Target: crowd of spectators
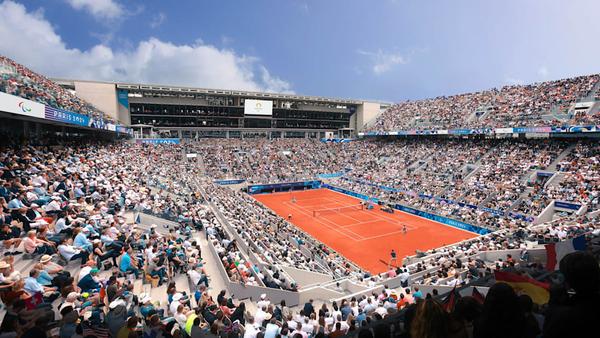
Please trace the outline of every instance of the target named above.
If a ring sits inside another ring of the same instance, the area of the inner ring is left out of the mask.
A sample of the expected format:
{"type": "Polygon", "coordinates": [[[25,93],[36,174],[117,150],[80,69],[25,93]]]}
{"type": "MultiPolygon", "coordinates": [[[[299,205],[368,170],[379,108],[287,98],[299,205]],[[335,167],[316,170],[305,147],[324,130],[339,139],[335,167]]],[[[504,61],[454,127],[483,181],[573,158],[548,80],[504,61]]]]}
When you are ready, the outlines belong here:
{"type": "Polygon", "coordinates": [[[577,99],[589,96],[600,79],[600,75],[595,74],[545,82],[541,82],[528,85],[512,85],[480,92],[438,97],[430,99],[402,102],[394,105],[379,116],[373,125],[369,126],[368,131],[386,131],[420,129],[451,129],[458,128],[555,126],[565,124],[580,122],[591,123],[595,124],[598,120],[587,115],[571,116],[566,114],[577,99]],[[556,115],[566,115],[564,119],[556,115]]]}
{"type": "Polygon", "coordinates": [[[600,209],[600,147],[596,142],[581,142],[569,153],[565,159],[558,164],[558,171],[563,174],[562,179],[558,184],[552,185],[546,189],[547,198],[580,204],[586,204],[590,211],[600,209]]]}
{"type": "Polygon", "coordinates": [[[394,202],[398,202],[494,229],[502,218],[532,221],[555,199],[589,204],[591,211],[598,208],[596,155],[597,146],[587,142],[581,142],[560,165],[557,158],[569,147],[567,142],[546,140],[514,141],[501,140],[469,141],[437,140],[408,140],[359,142],[327,144],[314,140],[291,140],[212,140],[187,145],[188,149],[201,153],[207,175],[217,179],[243,178],[249,183],[271,183],[315,179],[319,174],[340,173],[343,177],[333,179],[332,184],[363,194],[394,202]],[[564,180],[551,182],[545,189],[545,181],[535,179],[537,171],[547,171],[552,164],[564,173],[564,180]],[[571,171],[564,167],[574,156],[579,157],[580,147],[587,149],[584,158],[571,171]],[[252,144],[257,144],[256,150],[252,150],[252,144]]]}
{"type": "MultiPolygon", "coordinates": [[[[166,337],[179,337],[185,329],[187,334],[244,335],[263,331],[272,335],[288,332],[290,336],[343,335],[394,314],[403,307],[430,297],[425,295],[415,296],[416,290],[389,290],[367,297],[346,300],[338,304],[326,304],[318,316],[305,309],[299,312],[291,311],[283,305],[270,304],[266,296],[258,301],[256,313],[247,313],[244,303],[238,303],[223,292],[215,302],[208,294],[209,279],[203,268],[202,253],[198,244],[190,235],[191,229],[203,229],[232,281],[295,291],[300,287],[278,268],[285,265],[312,271],[330,272],[336,277],[347,277],[371,286],[394,275],[410,276],[421,272],[410,284],[463,285],[487,275],[496,268],[505,265],[474,260],[469,257],[481,251],[520,248],[527,237],[546,241],[598,230],[592,221],[566,220],[528,232],[514,220],[502,219],[500,232],[436,251],[423,253],[418,261],[399,268],[393,273],[371,276],[294,227],[245,194],[217,185],[194,173],[202,163],[184,160],[186,146],[150,146],[115,144],[76,146],[4,148],[0,153],[2,244],[6,256],[0,261],[1,297],[8,310],[1,331],[7,333],[17,331],[27,337],[54,326],[63,337],[83,332],[119,336],[133,331],[160,332],[166,337]],[[194,294],[184,294],[170,283],[167,290],[168,308],[163,308],[153,303],[148,295],[133,296],[131,280],[141,278],[155,284],[169,283],[178,273],[187,273],[197,288],[194,294]],[[176,220],[181,226],[161,232],[155,225],[146,230],[126,221],[124,214],[128,211],[138,211],[176,220]],[[261,270],[243,254],[229,227],[267,266],[261,270]],[[19,254],[37,262],[24,277],[13,265],[19,254]],[[307,247],[313,256],[308,256],[300,250],[300,246],[307,247]],[[194,309],[189,301],[193,296],[198,306],[194,309]],[[36,320],[23,320],[33,313],[36,320]],[[209,206],[214,204],[216,215],[209,206]]],[[[354,154],[353,172],[364,163],[372,170],[379,164],[396,161],[388,143],[355,145],[383,157],[374,159],[364,153],[354,154]]],[[[467,155],[451,165],[430,162],[420,164],[438,174],[452,171],[471,159],[467,155]]],[[[320,143],[310,141],[302,144],[313,154],[326,151],[334,157],[338,151],[353,149],[351,145],[325,150],[320,143]]],[[[410,160],[404,159],[394,172],[412,172],[410,160]]],[[[419,151],[420,145],[409,143],[405,147],[419,151]]],[[[315,166],[311,175],[328,167],[315,166]]],[[[442,152],[448,144],[433,144],[442,152]]],[[[308,157],[301,161],[305,164],[314,161],[308,157]]],[[[489,151],[485,148],[474,159],[489,151]]],[[[573,158],[568,158],[573,170],[573,158]]]]}
{"type": "Polygon", "coordinates": [[[113,119],[90,104],[78,97],[73,93],[43,76],[4,56],[0,55],[0,91],[9,94],[21,97],[53,107],[99,119],[109,122],[114,122],[113,119]]]}

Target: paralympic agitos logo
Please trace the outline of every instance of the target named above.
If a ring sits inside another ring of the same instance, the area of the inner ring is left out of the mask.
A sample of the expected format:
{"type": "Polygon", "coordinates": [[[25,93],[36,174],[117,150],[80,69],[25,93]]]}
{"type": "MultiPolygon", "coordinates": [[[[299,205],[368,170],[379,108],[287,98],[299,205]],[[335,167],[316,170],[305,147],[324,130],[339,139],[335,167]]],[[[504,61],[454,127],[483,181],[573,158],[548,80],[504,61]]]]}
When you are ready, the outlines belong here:
{"type": "Polygon", "coordinates": [[[22,101],[18,103],[19,108],[23,111],[21,112],[27,113],[32,111],[33,110],[25,105],[25,104],[26,103],[22,101]]]}

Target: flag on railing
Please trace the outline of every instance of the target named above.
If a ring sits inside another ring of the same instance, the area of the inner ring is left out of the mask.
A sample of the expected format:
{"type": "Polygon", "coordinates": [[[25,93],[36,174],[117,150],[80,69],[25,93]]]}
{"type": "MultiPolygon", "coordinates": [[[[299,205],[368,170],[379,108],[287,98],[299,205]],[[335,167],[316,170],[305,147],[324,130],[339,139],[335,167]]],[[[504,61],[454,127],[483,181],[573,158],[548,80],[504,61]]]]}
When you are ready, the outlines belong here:
{"type": "Polygon", "coordinates": [[[461,297],[460,293],[456,290],[456,285],[452,290],[441,303],[442,307],[448,312],[452,312],[456,304],[461,297]]]}
{"type": "Polygon", "coordinates": [[[583,251],[586,249],[586,245],[585,236],[584,235],[556,243],[545,244],[547,259],[546,269],[549,271],[559,270],[559,263],[562,258],[568,254],[572,252],[579,251],[583,251]]]}
{"type": "Polygon", "coordinates": [[[485,296],[478,291],[476,287],[473,287],[472,296],[479,304],[483,304],[485,300],[485,296]]]}
{"type": "Polygon", "coordinates": [[[523,293],[529,295],[535,304],[546,304],[549,299],[549,290],[550,286],[548,283],[544,283],[523,275],[519,275],[515,273],[495,271],[495,278],[497,282],[503,282],[512,286],[517,294],[521,294],[523,293]]]}

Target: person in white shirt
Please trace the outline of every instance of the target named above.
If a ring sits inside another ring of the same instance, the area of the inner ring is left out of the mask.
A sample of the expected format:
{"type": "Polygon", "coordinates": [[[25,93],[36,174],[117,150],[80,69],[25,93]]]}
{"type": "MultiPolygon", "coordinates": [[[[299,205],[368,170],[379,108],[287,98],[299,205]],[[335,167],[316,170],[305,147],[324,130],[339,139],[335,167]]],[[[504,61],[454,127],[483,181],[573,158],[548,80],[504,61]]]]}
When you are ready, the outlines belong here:
{"type": "Polygon", "coordinates": [[[269,299],[268,301],[266,294],[265,295],[264,293],[260,295],[260,299],[257,303],[257,307],[260,308],[267,308],[271,303],[269,299]]]}
{"type": "Polygon", "coordinates": [[[255,324],[259,327],[261,327],[264,320],[267,319],[267,321],[271,317],[269,313],[266,312],[267,308],[265,307],[258,309],[254,317],[255,324]]]}
{"type": "Polygon", "coordinates": [[[96,263],[94,260],[89,260],[84,267],[80,270],[77,282],[81,281],[82,278],[89,274],[91,270],[95,267],[96,263]]]}
{"type": "Polygon", "coordinates": [[[308,334],[300,329],[301,325],[298,322],[295,330],[291,332],[290,336],[293,337],[294,337],[298,334],[302,336],[302,338],[308,338],[308,334]]]}
{"type": "Polygon", "coordinates": [[[55,212],[61,210],[60,197],[56,196],[53,196],[51,202],[45,205],[44,210],[47,212],[55,212]]]}
{"type": "Polygon", "coordinates": [[[314,325],[311,325],[311,324],[308,317],[305,317],[300,329],[301,331],[305,332],[309,335],[313,335],[312,334],[314,330],[314,325]]]}
{"type": "Polygon", "coordinates": [[[68,262],[75,259],[80,258],[81,260],[81,264],[83,265],[87,262],[89,255],[88,251],[76,249],[72,244],[72,238],[65,237],[62,241],[60,245],[58,246],[58,250],[62,257],[68,262]]]}
{"type": "Polygon", "coordinates": [[[249,316],[244,327],[244,338],[256,338],[257,335],[260,331],[257,329],[257,325],[255,323],[255,318],[251,316],[249,316]]]}
{"type": "Polygon", "coordinates": [[[403,269],[399,276],[400,278],[400,282],[402,287],[407,287],[409,283],[410,274],[409,274],[407,269],[403,269]]]}
{"type": "Polygon", "coordinates": [[[372,298],[368,298],[367,301],[367,305],[364,306],[364,311],[366,314],[370,314],[372,312],[376,309],[376,306],[371,299],[372,298]]]}

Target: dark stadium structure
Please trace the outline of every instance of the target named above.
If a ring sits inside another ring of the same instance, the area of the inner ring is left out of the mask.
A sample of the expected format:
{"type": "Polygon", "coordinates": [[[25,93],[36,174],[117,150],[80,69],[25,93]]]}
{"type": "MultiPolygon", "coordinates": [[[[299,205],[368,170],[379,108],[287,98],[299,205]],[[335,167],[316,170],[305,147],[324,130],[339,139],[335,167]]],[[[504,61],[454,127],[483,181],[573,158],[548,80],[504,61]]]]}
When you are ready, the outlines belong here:
{"type": "Polygon", "coordinates": [[[287,337],[411,337],[410,325],[418,322],[441,328],[438,337],[451,336],[450,328],[475,337],[585,337],[597,318],[600,289],[600,80],[599,74],[393,104],[346,99],[152,85],[71,80],[51,80],[6,57],[0,56],[0,260],[2,337],[41,337],[51,331],[62,337],[118,337],[150,332],[157,337],[199,337],[212,330],[212,336],[255,337],[259,332],[290,333],[287,337]],[[499,327],[485,322],[511,314],[499,327]],[[436,323],[425,318],[429,308],[440,318],[436,323]],[[555,318],[571,321],[571,327],[555,318]]]}
{"type": "Polygon", "coordinates": [[[85,95],[93,90],[96,96],[87,97],[88,101],[93,102],[99,97],[98,92],[107,91],[106,95],[115,90],[119,98],[127,96],[132,126],[138,135],[151,133],[150,129],[143,130],[145,126],[151,126],[156,133],[163,137],[192,138],[202,138],[206,137],[229,138],[263,137],[272,138],[345,138],[355,137],[365,118],[374,117],[391,104],[349,99],[341,99],[284,94],[182,87],[173,86],[120,83],[111,84],[87,81],[67,80],[55,80],[63,87],[85,95]],[[272,101],[272,110],[269,114],[257,115],[245,113],[245,100],[272,101]]]}

